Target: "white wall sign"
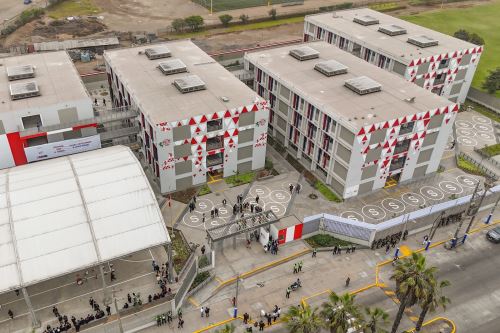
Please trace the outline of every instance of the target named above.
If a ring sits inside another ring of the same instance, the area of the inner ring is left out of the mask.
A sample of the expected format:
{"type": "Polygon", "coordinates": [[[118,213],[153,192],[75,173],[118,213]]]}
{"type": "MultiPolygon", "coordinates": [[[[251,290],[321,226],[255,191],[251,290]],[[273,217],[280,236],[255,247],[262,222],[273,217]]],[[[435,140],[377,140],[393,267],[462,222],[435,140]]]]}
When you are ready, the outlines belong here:
{"type": "Polygon", "coordinates": [[[25,152],[28,162],[33,162],[78,153],[84,152],[101,148],[100,134],[88,137],[67,140],[36,146],[25,148],[25,152]]]}

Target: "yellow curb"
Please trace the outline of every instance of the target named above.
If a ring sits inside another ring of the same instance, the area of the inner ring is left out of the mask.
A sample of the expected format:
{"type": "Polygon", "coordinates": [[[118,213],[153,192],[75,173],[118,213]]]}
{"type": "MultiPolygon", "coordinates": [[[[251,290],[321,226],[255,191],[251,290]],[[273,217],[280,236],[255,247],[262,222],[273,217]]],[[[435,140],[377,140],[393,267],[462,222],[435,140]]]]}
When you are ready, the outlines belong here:
{"type": "Polygon", "coordinates": [[[224,325],[235,320],[240,319],[239,317],[235,318],[230,318],[208,326],[199,330],[192,332],[194,333],[198,333],[205,332],[213,328],[224,325]]]}
{"type": "Polygon", "coordinates": [[[403,256],[407,256],[411,255],[412,251],[410,247],[406,245],[402,245],[401,247],[400,245],[400,250],[403,255],[403,256]]]}
{"type": "Polygon", "coordinates": [[[385,294],[389,296],[395,295],[395,292],[388,290],[387,290],[383,292],[385,293],[385,294]]]}
{"type": "Polygon", "coordinates": [[[316,293],[312,295],[305,297],[302,298],[301,302],[307,304],[306,300],[310,299],[311,298],[316,297],[323,294],[327,293],[331,293],[332,291],[331,289],[327,289],[321,292],[316,293]]]}
{"type": "MultiPolygon", "coordinates": [[[[251,270],[240,275],[240,278],[245,278],[254,275],[271,267],[273,267],[289,261],[301,256],[312,251],[309,249],[305,249],[295,253],[286,257],[269,263],[251,270]]],[[[213,295],[214,294],[227,285],[235,282],[238,277],[234,277],[222,282],[221,282],[219,286],[213,291],[213,295]]]]}
{"type": "MultiPolygon", "coordinates": [[[[422,327],[426,326],[435,322],[439,320],[441,320],[449,323],[452,329],[450,333],[456,333],[456,326],[454,322],[450,319],[445,317],[437,317],[435,318],[423,323],[422,327]]],[[[408,332],[415,332],[415,328],[413,328],[408,330],[406,331],[408,332]]]]}
{"type": "Polygon", "coordinates": [[[196,307],[199,307],[200,305],[200,304],[196,302],[194,298],[190,297],[189,296],[188,300],[190,303],[196,307]]]}
{"type": "Polygon", "coordinates": [[[216,279],[219,283],[219,284],[223,283],[223,280],[217,276],[215,276],[215,281],[216,279]]]}
{"type": "Polygon", "coordinates": [[[348,292],[352,295],[355,295],[359,293],[363,292],[374,287],[377,287],[377,284],[373,283],[375,284],[368,285],[357,290],[350,292],[348,292]]]}

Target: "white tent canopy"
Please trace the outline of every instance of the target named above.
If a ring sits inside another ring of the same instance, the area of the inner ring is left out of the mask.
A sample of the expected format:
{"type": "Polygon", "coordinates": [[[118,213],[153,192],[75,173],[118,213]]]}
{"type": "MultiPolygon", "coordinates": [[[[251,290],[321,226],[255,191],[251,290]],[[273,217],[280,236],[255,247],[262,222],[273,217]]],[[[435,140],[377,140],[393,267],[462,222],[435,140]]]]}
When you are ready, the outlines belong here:
{"type": "Polygon", "coordinates": [[[138,251],[171,242],[157,201],[139,162],[128,147],[116,146],[107,148],[30,164],[0,171],[0,292],[26,286],[124,256],[138,251]]]}

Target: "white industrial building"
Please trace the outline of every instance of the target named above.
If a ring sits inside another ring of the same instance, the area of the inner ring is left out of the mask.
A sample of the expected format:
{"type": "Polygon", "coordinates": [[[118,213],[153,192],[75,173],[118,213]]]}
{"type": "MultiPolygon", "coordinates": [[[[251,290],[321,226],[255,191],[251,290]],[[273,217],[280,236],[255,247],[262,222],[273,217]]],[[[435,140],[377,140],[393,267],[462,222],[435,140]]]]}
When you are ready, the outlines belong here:
{"type": "Polygon", "coordinates": [[[226,177],[264,167],[267,137],[267,125],[269,109],[266,102],[208,55],[189,40],[183,40],[151,45],[107,51],[104,55],[111,94],[115,107],[130,107],[138,110],[141,129],[139,138],[144,157],[159,182],[162,193],[177,191],[205,183],[209,173],[226,177]]]}
{"type": "Polygon", "coordinates": [[[320,41],[297,46],[289,46],[244,54],[245,68],[254,75],[254,90],[270,103],[269,133],[308,169],[312,171],[338,194],[345,198],[370,192],[377,189],[424,176],[437,170],[458,109],[458,105],[432,93],[325,42],[320,41]]]}
{"type": "MultiPolygon", "coordinates": [[[[170,239],[157,200],[139,162],[128,147],[116,146],[6,169],[0,171],[0,293],[21,289],[29,308],[30,304],[26,287],[60,276],[91,267],[100,266],[102,276],[102,264],[133,253],[160,245],[169,245],[170,239]]],[[[36,322],[35,314],[31,308],[32,320],[36,322]]]]}
{"type": "Polygon", "coordinates": [[[367,8],[356,9],[310,15],[305,17],[304,30],[304,41],[323,40],[362,59],[388,71],[396,74],[417,85],[455,102],[461,103],[465,100],[484,47],[476,45],[367,8]]]}
{"type": "Polygon", "coordinates": [[[100,148],[100,139],[96,129],[97,125],[94,118],[92,102],[69,56],[63,51],[58,52],[33,54],[4,58],[0,59],[0,169],[79,152],[100,148]]]}

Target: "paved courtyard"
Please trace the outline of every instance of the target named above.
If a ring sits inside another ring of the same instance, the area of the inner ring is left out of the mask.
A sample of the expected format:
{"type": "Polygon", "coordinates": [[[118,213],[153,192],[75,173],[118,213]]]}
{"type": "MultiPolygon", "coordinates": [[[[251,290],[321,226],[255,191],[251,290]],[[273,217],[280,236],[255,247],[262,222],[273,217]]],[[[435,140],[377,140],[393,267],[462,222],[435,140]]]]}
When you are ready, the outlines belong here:
{"type": "Polygon", "coordinates": [[[495,128],[492,120],[474,111],[459,112],[455,122],[457,142],[462,150],[466,151],[470,151],[474,149],[478,149],[488,145],[497,144],[498,137],[495,133],[495,128]]]}

